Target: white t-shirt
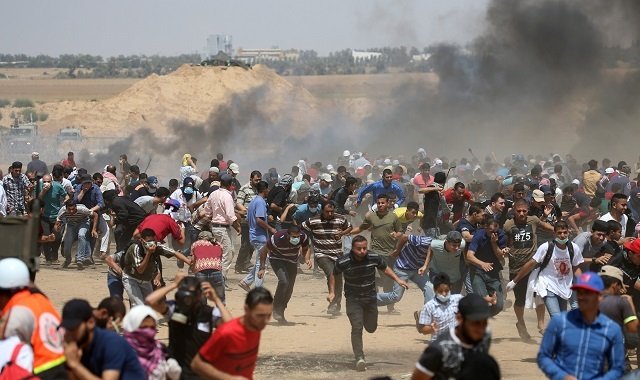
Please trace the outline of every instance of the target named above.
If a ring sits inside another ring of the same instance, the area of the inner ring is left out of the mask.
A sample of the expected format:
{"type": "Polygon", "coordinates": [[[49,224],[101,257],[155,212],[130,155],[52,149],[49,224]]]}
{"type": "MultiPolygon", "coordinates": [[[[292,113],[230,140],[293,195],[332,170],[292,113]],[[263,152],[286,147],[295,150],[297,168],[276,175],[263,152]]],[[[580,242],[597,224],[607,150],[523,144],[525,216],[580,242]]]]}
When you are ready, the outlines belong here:
{"type": "MultiPolygon", "coordinates": [[[[539,296],[545,297],[547,292],[551,292],[564,299],[569,299],[572,293],[571,288],[573,276],[574,268],[580,265],[584,260],[581,253],[581,250],[575,243],[571,242],[574,249],[574,253],[573,262],[570,263],[570,255],[568,249],[562,250],[555,245],[551,258],[546,267],[542,269],[539,275],[537,288],[539,296]]],[[[549,242],[545,242],[537,250],[533,258],[536,262],[540,263],[543,261],[548,249],[549,242]]]]}
{"type": "Polygon", "coordinates": [[[147,214],[150,214],[155,213],[156,207],[153,203],[155,197],[151,196],[141,196],[137,198],[134,201],[137,205],[144,209],[147,214]]]}
{"type": "MultiPolygon", "coordinates": [[[[626,214],[623,214],[620,222],[622,226],[621,233],[621,237],[625,237],[627,222],[628,222],[628,218],[626,214]]],[[[606,221],[614,220],[617,221],[613,217],[610,212],[600,217],[599,220],[606,221]]]]}

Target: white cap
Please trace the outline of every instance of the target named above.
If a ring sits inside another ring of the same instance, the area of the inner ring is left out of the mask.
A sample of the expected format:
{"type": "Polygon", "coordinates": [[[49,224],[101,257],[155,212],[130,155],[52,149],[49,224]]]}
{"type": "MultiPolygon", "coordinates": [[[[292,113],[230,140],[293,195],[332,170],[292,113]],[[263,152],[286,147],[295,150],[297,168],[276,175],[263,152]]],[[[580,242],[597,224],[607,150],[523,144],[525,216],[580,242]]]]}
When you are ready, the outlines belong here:
{"type": "Polygon", "coordinates": [[[39,153],[34,151],[31,155],[34,156],[39,157],[40,154],[39,153]]]}
{"type": "Polygon", "coordinates": [[[230,166],[229,164],[229,170],[230,170],[235,174],[239,174],[239,168],[238,164],[234,163],[233,162],[230,166]]]}
{"type": "Polygon", "coordinates": [[[30,282],[29,270],[24,262],[16,258],[7,258],[0,260],[0,289],[9,289],[28,287],[30,282]]]}
{"type": "Polygon", "coordinates": [[[610,167],[605,169],[605,174],[613,174],[615,172],[614,168],[610,167]]]}
{"type": "Polygon", "coordinates": [[[441,159],[437,158],[434,161],[434,166],[442,165],[443,163],[441,159]]]}
{"type": "Polygon", "coordinates": [[[349,157],[351,154],[349,150],[345,150],[343,153],[343,157],[349,157]]]}
{"type": "Polygon", "coordinates": [[[209,168],[209,172],[213,172],[218,173],[220,172],[220,169],[217,167],[213,166],[209,168]]]}
{"type": "Polygon", "coordinates": [[[571,184],[580,185],[580,183],[579,179],[575,179],[571,182],[573,183],[571,184]]]}
{"type": "Polygon", "coordinates": [[[330,183],[332,182],[332,178],[330,174],[326,173],[322,173],[324,174],[321,174],[320,179],[330,183]]]}

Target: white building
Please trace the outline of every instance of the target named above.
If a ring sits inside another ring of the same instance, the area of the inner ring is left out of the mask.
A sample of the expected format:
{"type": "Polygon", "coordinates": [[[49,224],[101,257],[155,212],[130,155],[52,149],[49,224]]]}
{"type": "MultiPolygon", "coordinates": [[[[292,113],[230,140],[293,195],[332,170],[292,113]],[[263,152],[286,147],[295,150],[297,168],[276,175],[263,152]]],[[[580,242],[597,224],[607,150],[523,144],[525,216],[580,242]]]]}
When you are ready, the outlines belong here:
{"type": "Polygon", "coordinates": [[[205,50],[207,56],[204,58],[209,58],[214,56],[221,51],[231,57],[233,54],[232,36],[225,34],[216,34],[214,35],[210,35],[206,40],[206,46],[205,50]]]}
{"type": "Polygon", "coordinates": [[[363,51],[359,51],[351,49],[352,56],[353,62],[372,60],[378,59],[382,57],[384,53],[377,52],[363,51]]]}

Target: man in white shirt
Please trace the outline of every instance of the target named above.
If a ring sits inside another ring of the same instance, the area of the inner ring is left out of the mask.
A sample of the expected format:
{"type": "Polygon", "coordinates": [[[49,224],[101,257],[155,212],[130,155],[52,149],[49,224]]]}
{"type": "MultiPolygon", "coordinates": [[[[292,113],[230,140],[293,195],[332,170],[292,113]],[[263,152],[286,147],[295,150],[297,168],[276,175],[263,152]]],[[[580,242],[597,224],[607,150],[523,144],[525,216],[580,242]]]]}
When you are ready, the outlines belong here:
{"type": "Polygon", "coordinates": [[[567,223],[559,220],[554,227],[555,238],[552,243],[553,247],[549,246],[549,242],[542,244],[538,249],[532,259],[523,266],[514,279],[507,284],[507,291],[512,290],[520,280],[524,278],[535,268],[539,271],[528,277],[533,290],[543,299],[550,317],[565,311],[572,293],[571,287],[574,273],[578,277],[581,273],[579,266],[584,261],[580,248],[574,243],[568,241],[569,231],[567,223]]]}
{"type": "Polygon", "coordinates": [[[628,198],[625,194],[617,193],[612,196],[610,203],[610,212],[600,217],[599,220],[605,221],[614,220],[620,223],[622,227],[621,234],[621,240],[617,243],[622,244],[630,239],[625,239],[626,229],[628,221],[628,217],[625,213],[627,208],[628,198]]]}

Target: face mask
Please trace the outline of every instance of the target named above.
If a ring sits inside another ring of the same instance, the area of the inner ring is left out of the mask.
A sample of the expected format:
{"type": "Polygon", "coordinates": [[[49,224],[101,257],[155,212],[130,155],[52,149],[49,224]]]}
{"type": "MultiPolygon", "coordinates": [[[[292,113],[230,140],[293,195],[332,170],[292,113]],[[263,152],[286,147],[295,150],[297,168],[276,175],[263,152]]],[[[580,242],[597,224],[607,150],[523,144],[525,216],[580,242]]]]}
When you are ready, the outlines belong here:
{"type": "Polygon", "coordinates": [[[569,239],[568,238],[564,239],[555,238],[555,241],[559,244],[563,244],[563,245],[567,243],[569,239]]]}
{"type": "Polygon", "coordinates": [[[437,294],[436,297],[437,301],[438,301],[441,303],[445,303],[449,301],[450,297],[450,293],[448,293],[445,295],[437,294]]]}
{"type": "Polygon", "coordinates": [[[290,237],[289,242],[293,245],[295,245],[299,244],[300,240],[300,237],[290,237]]]}
{"type": "Polygon", "coordinates": [[[183,189],[184,194],[185,194],[189,195],[194,193],[194,189],[191,187],[187,187],[183,189]]]}
{"type": "Polygon", "coordinates": [[[316,207],[310,207],[309,210],[311,213],[316,213],[318,210],[318,208],[316,207]]]}
{"type": "Polygon", "coordinates": [[[145,242],[145,243],[146,248],[150,248],[148,249],[155,247],[156,243],[153,241],[147,241],[149,242],[145,242]]]}

